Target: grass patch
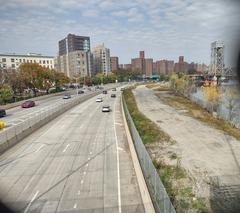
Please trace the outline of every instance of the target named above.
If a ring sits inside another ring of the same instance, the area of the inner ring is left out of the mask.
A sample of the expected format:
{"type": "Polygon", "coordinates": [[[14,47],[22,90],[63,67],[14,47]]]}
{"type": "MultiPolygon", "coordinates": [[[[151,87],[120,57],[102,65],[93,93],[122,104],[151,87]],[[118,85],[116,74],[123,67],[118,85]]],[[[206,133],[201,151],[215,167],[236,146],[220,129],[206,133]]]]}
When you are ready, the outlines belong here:
{"type": "Polygon", "coordinates": [[[161,86],[152,90],[156,91],[170,91],[169,87],[165,86],[161,86]]]}
{"type": "Polygon", "coordinates": [[[186,113],[192,117],[197,119],[203,122],[216,129],[220,130],[237,139],[238,140],[240,140],[240,133],[239,129],[233,126],[228,122],[222,119],[216,118],[214,117],[204,109],[202,107],[191,101],[185,97],[178,95],[171,94],[170,96],[164,97],[160,95],[162,94],[156,94],[159,98],[167,104],[175,108],[180,109],[186,109],[187,111],[186,113]]]}
{"type": "Polygon", "coordinates": [[[162,161],[158,161],[154,160],[153,162],[155,166],[155,167],[158,171],[161,179],[170,198],[173,204],[177,211],[178,212],[186,212],[193,210],[193,209],[198,212],[208,212],[207,208],[205,204],[204,199],[200,198],[196,198],[191,186],[188,184],[192,182],[191,181],[187,174],[187,173],[179,164],[175,165],[168,165],[166,164],[162,161]]]}
{"type": "Polygon", "coordinates": [[[168,134],[167,134],[161,130],[158,126],[139,111],[138,107],[133,94],[132,91],[133,88],[129,88],[125,90],[124,89],[123,94],[124,98],[128,107],[128,109],[134,121],[136,127],[144,144],[153,143],[160,141],[167,142],[172,142],[172,141],[168,134]]]}
{"type": "Polygon", "coordinates": [[[159,85],[156,83],[149,83],[151,84],[146,84],[146,87],[150,89],[154,88],[155,87],[159,85]]]}

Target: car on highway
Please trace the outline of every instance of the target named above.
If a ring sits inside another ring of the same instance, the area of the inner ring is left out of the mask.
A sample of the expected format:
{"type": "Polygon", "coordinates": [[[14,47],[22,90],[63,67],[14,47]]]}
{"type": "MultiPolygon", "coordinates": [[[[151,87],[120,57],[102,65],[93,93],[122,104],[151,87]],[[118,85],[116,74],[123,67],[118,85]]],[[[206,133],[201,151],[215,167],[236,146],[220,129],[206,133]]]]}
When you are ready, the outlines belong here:
{"type": "Polygon", "coordinates": [[[121,88],[121,91],[124,91],[124,88],[121,88]]]}
{"type": "Polygon", "coordinates": [[[116,94],[111,94],[111,98],[115,98],[116,96],[116,94]]]}
{"type": "Polygon", "coordinates": [[[85,91],[82,90],[78,91],[78,94],[83,94],[84,92],[85,91]]]}
{"type": "Polygon", "coordinates": [[[65,94],[63,97],[63,99],[70,99],[71,97],[71,95],[69,94],[65,94]]]}
{"type": "Polygon", "coordinates": [[[107,94],[107,90],[105,90],[104,89],[103,94],[107,94]]]}
{"type": "Polygon", "coordinates": [[[27,100],[29,101],[26,101],[23,103],[21,105],[22,108],[30,108],[35,106],[35,102],[31,100],[27,100]]]}
{"type": "Polygon", "coordinates": [[[110,112],[110,106],[108,105],[104,105],[102,108],[102,112],[110,112]]]}
{"type": "Polygon", "coordinates": [[[6,116],[6,111],[4,109],[0,109],[0,117],[2,117],[6,116]]]}
{"type": "Polygon", "coordinates": [[[103,100],[100,96],[100,98],[98,98],[97,97],[96,102],[103,102],[103,100]]]}
{"type": "Polygon", "coordinates": [[[112,91],[116,91],[116,88],[113,88],[112,91]]]}

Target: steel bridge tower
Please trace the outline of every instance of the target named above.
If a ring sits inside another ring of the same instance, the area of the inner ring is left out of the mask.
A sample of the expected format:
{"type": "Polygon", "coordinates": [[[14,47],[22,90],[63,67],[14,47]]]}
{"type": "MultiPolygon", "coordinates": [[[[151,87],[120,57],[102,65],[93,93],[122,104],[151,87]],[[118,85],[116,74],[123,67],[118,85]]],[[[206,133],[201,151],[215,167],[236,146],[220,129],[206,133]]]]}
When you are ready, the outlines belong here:
{"type": "Polygon", "coordinates": [[[225,75],[224,70],[224,43],[221,41],[216,41],[211,44],[211,63],[210,74],[212,74],[216,76],[223,76],[225,75]]]}

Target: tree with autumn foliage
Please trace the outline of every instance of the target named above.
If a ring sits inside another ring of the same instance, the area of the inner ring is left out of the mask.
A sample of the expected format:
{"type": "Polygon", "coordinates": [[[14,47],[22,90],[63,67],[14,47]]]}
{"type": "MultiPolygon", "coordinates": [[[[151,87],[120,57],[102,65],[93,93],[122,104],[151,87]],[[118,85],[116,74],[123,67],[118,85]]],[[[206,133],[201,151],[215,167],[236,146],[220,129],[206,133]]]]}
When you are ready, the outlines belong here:
{"type": "Polygon", "coordinates": [[[222,95],[219,91],[217,87],[218,86],[213,85],[209,85],[211,86],[203,87],[202,90],[205,96],[206,101],[209,103],[210,103],[211,107],[211,112],[217,111],[218,106],[221,98],[222,96],[222,95]]]}

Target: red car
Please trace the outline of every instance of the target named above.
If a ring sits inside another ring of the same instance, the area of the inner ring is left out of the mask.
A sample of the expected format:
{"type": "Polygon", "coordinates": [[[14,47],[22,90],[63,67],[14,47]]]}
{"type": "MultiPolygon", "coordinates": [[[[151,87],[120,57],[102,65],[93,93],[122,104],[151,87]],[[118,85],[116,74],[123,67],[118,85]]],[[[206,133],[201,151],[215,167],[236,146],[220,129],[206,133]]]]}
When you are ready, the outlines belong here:
{"type": "Polygon", "coordinates": [[[34,107],[35,106],[35,102],[30,100],[28,101],[24,101],[26,102],[22,103],[21,107],[23,108],[27,108],[34,107]]]}

